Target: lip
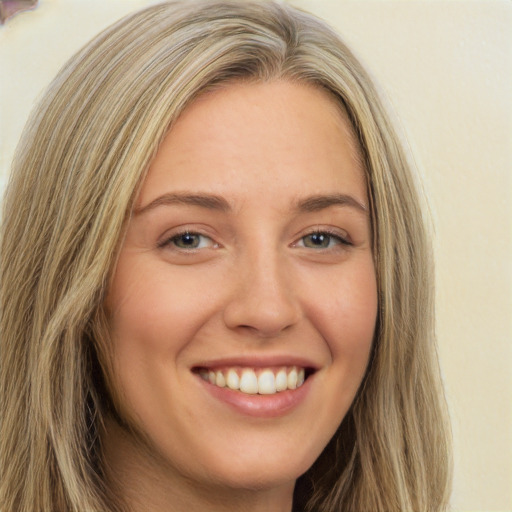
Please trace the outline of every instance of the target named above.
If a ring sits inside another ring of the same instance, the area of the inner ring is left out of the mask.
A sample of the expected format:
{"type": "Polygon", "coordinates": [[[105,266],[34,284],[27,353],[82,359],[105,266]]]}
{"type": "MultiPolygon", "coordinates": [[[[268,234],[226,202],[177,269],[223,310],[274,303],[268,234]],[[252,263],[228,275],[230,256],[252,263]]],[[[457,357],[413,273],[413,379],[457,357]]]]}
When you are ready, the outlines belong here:
{"type": "Polygon", "coordinates": [[[204,380],[198,375],[196,375],[197,380],[204,390],[208,393],[215,399],[223,403],[240,414],[253,417],[266,418],[274,418],[286,415],[299,406],[305,400],[309,393],[314,375],[310,375],[298,389],[282,391],[271,395],[251,395],[225,387],[219,387],[204,380]]]}
{"type": "Polygon", "coordinates": [[[218,368],[235,367],[243,367],[256,369],[265,368],[287,367],[296,366],[311,370],[315,372],[320,369],[320,365],[306,358],[282,355],[283,356],[274,356],[270,357],[266,356],[249,357],[247,356],[213,359],[206,361],[200,361],[191,368],[202,368],[214,370],[218,368]]]}
{"type": "Polygon", "coordinates": [[[200,386],[213,398],[242,415],[261,418],[276,418],[290,413],[304,402],[310,392],[315,375],[320,366],[306,358],[287,355],[277,356],[251,356],[233,357],[214,359],[199,362],[191,368],[200,386]],[[252,395],[228,388],[214,385],[202,379],[195,369],[201,368],[212,370],[230,367],[243,367],[255,369],[266,368],[291,367],[291,365],[307,369],[308,376],[301,386],[293,390],[288,390],[269,395],[262,395],[258,394],[252,395]]]}

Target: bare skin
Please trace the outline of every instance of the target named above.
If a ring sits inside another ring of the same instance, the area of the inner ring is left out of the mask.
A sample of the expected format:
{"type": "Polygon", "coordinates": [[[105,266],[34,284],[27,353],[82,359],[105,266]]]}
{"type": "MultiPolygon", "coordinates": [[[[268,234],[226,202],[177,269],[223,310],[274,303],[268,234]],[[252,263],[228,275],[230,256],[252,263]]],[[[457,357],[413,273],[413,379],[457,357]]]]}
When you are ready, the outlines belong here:
{"type": "Polygon", "coordinates": [[[193,511],[230,512],[234,510],[242,512],[290,512],[292,508],[292,499],[294,482],[283,488],[257,489],[234,489],[230,487],[196,485],[197,482],[177,477],[172,467],[170,467],[143,446],[134,451],[133,440],[116,422],[109,420],[107,444],[107,457],[110,462],[109,479],[112,485],[117,489],[117,493],[129,507],[130,512],[189,512],[193,511]],[[179,485],[170,486],[168,482],[179,481],[179,485]]]}
{"type": "Polygon", "coordinates": [[[135,206],[106,302],[114,354],[114,373],[107,377],[118,413],[127,429],[112,421],[108,423],[105,441],[110,478],[133,512],[230,511],[291,511],[295,480],[311,466],[332,437],[354,399],[368,362],[377,314],[377,292],[366,187],[357,145],[349,123],[330,95],[310,86],[280,81],[261,84],[236,83],[198,98],[186,109],[163,142],[151,166],[135,206]],[[277,391],[278,372],[285,372],[285,389],[277,391]],[[240,388],[229,388],[227,378],[240,379],[240,388]],[[270,390],[259,381],[262,374],[270,378],[270,390]],[[243,386],[252,379],[257,381],[255,392],[243,386]]]}

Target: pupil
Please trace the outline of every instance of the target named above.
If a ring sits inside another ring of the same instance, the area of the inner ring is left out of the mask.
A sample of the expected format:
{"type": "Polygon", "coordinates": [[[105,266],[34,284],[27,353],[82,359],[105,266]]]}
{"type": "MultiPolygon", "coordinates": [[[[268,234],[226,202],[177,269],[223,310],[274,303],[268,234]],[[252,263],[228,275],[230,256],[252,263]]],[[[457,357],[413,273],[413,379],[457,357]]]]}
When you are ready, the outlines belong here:
{"type": "Polygon", "coordinates": [[[326,235],[321,233],[317,233],[315,234],[311,234],[309,237],[310,242],[313,246],[320,247],[327,247],[329,243],[329,235],[326,235]]]}
{"type": "Polygon", "coordinates": [[[178,241],[178,245],[180,245],[183,247],[196,247],[198,242],[197,237],[197,235],[189,234],[184,234],[179,237],[178,241]]]}

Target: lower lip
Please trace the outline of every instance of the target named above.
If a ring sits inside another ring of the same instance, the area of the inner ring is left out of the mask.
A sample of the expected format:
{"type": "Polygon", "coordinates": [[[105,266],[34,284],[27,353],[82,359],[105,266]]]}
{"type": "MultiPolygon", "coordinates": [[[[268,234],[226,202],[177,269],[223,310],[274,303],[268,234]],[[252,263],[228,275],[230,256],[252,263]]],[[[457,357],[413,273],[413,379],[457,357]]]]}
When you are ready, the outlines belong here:
{"type": "Polygon", "coordinates": [[[270,418],[283,416],[289,413],[301,404],[306,398],[310,389],[313,376],[309,376],[301,386],[294,390],[288,390],[269,395],[247,394],[225,387],[220,387],[213,385],[199,377],[197,378],[211,396],[227,405],[241,414],[254,417],[265,418],[270,418]]]}

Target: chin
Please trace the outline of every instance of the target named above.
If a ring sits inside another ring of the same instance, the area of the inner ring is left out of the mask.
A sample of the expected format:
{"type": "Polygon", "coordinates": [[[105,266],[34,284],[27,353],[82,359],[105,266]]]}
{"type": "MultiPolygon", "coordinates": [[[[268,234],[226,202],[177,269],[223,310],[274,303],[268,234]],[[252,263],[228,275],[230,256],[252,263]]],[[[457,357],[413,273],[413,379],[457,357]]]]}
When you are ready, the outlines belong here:
{"type": "Polygon", "coordinates": [[[298,454],[296,449],[293,453],[286,451],[282,452],[277,449],[270,451],[267,447],[266,452],[260,452],[254,456],[240,453],[227,459],[218,455],[210,461],[205,461],[206,476],[211,480],[211,475],[215,475],[215,484],[235,489],[258,490],[266,490],[294,484],[296,480],[310,468],[318,457],[319,453],[298,454]]]}
{"type": "Polygon", "coordinates": [[[246,468],[236,473],[232,470],[228,471],[217,470],[215,481],[212,483],[218,486],[234,489],[252,491],[261,491],[274,489],[290,485],[293,486],[295,482],[308,468],[307,466],[300,469],[287,467],[283,468],[271,468],[269,464],[264,467],[254,468],[246,468]]]}

